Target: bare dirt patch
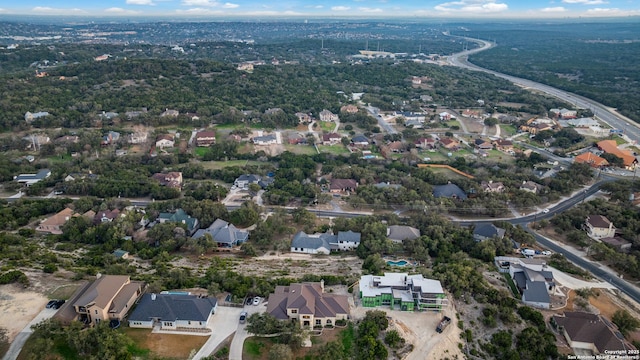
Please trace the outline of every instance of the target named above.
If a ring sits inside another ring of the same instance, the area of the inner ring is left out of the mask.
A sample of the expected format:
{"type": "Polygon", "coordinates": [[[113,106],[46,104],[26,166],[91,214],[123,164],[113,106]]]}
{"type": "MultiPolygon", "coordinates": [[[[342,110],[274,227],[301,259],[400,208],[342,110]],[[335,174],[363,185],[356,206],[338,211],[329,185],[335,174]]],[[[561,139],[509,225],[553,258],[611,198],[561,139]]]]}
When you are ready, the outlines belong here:
{"type": "Polygon", "coordinates": [[[0,285],[0,315],[0,328],[6,328],[7,330],[10,343],[20,331],[43,309],[49,299],[40,293],[27,289],[17,285],[0,285]]]}
{"type": "Polygon", "coordinates": [[[177,335],[171,334],[163,334],[153,333],[147,329],[138,329],[128,328],[124,330],[127,335],[134,340],[137,345],[141,348],[147,349],[151,349],[152,353],[163,358],[180,359],[185,359],[190,358],[191,353],[195,354],[204,344],[209,337],[203,336],[177,335]]]}

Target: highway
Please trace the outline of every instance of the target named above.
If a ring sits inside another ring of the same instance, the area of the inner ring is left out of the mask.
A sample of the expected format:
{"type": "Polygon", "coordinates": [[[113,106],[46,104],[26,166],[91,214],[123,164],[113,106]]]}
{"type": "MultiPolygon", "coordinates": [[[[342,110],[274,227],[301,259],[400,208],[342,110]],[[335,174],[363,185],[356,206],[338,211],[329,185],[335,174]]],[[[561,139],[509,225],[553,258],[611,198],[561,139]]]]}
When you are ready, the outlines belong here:
{"type": "Polygon", "coordinates": [[[486,41],[472,38],[462,37],[467,40],[481,44],[481,47],[454,54],[448,57],[448,61],[450,65],[476,71],[480,71],[492,74],[498,77],[503,78],[523,87],[540,91],[565,101],[573,104],[578,108],[590,109],[596,116],[600,120],[608,124],[613,128],[623,130],[626,136],[637,144],[640,139],[640,124],[613,112],[610,108],[598,102],[573,93],[558,89],[536,82],[501,73],[472,64],[468,60],[469,55],[492,48],[496,44],[486,41]]]}

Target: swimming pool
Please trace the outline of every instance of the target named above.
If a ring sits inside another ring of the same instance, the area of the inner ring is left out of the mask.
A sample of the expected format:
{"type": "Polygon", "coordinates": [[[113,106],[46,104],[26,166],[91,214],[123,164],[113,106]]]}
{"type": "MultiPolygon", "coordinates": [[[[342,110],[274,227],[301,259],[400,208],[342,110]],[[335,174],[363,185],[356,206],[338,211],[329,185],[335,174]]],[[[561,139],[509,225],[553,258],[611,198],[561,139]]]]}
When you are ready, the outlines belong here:
{"type": "Polygon", "coordinates": [[[405,266],[409,264],[409,262],[405,260],[393,261],[389,261],[391,260],[387,261],[387,265],[392,266],[405,266]]]}

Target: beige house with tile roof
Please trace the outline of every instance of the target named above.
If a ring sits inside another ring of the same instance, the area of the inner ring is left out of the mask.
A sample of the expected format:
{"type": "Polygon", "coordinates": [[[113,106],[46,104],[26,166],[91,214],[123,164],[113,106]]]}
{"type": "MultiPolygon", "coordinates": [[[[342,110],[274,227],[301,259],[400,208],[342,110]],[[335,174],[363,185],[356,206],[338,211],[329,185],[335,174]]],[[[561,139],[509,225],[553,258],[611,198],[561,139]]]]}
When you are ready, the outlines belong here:
{"type": "Polygon", "coordinates": [[[294,283],[288,286],[277,286],[274,293],[270,294],[267,305],[267,312],[280,320],[297,320],[301,327],[329,326],[333,326],[337,320],[346,320],[350,313],[348,301],[348,296],[344,295],[328,294],[324,292],[324,281],[317,283],[294,283]]]}
{"type": "Polygon", "coordinates": [[[41,232],[55,234],[62,234],[62,226],[72,217],[80,215],[74,213],[74,209],[66,208],[61,211],[44,220],[37,226],[36,231],[41,232]]]}
{"type": "Polygon", "coordinates": [[[80,291],[79,295],[72,302],[72,306],[76,314],[76,318],[85,323],[90,324],[97,324],[102,321],[119,320],[123,319],[136,301],[142,294],[145,287],[145,283],[140,281],[131,281],[130,276],[118,275],[102,275],[95,281],[80,291]]]}

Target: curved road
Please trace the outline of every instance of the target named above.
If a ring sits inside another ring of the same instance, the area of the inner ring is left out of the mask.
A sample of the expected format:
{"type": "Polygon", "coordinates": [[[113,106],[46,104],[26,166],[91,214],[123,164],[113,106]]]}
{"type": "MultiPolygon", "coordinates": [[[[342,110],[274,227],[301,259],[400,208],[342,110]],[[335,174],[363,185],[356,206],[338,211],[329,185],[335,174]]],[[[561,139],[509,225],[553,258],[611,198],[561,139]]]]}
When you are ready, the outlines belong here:
{"type": "MultiPolygon", "coordinates": [[[[486,41],[472,38],[460,37],[461,38],[481,44],[480,48],[469,50],[454,54],[448,57],[449,64],[454,66],[476,71],[480,71],[492,74],[498,77],[503,78],[523,87],[538,90],[565,101],[571,103],[580,108],[590,109],[599,119],[605,122],[614,128],[624,130],[624,132],[630,139],[636,143],[640,140],[640,124],[633,121],[611,111],[612,109],[600,103],[582,96],[533,81],[501,73],[472,64],[467,60],[469,55],[490,49],[496,44],[486,41]]],[[[460,36],[449,35],[445,33],[445,35],[456,37],[460,36]]]]}

